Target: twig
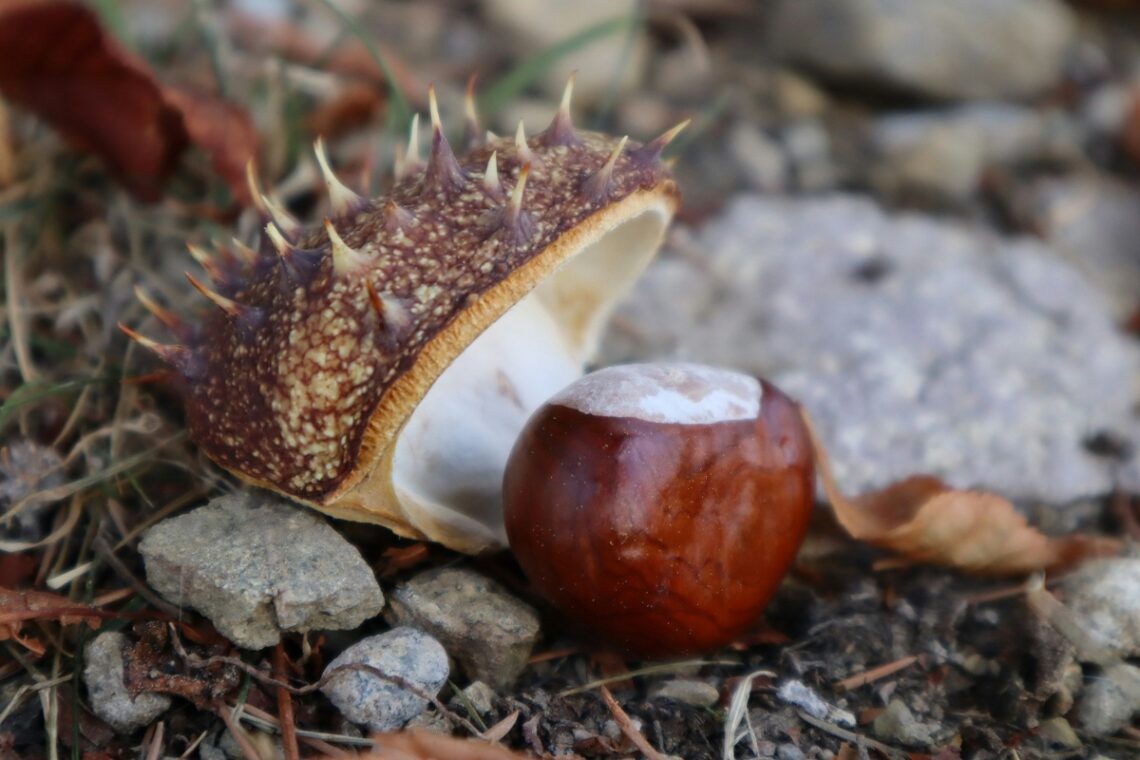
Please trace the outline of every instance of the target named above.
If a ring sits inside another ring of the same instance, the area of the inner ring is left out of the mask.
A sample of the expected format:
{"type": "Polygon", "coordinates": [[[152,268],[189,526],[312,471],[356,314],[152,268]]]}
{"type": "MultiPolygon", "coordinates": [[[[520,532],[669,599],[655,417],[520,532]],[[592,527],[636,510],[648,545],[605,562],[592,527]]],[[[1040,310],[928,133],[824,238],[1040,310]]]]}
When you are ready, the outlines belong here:
{"type": "Polygon", "coordinates": [[[668,756],[664,755],[655,749],[644,736],[633,724],[627,713],[622,709],[606,686],[602,685],[599,690],[607,706],[625,735],[648,760],[668,760],[668,756]]]}
{"type": "Polygon", "coordinates": [[[866,746],[877,750],[888,757],[903,760],[907,759],[907,754],[898,749],[814,717],[802,710],[797,711],[801,720],[824,732],[860,746],[866,746]]]}
{"type": "Polygon", "coordinates": [[[918,655],[912,655],[872,668],[863,671],[836,682],[833,686],[836,690],[843,691],[858,688],[872,682],[891,675],[912,665],[918,661],[918,655]]]}
{"type": "Polygon", "coordinates": [[[345,671],[360,671],[369,673],[383,680],[388,681],[430,703],[441,713],[474,736],[483,737],[482,732],[469,721],[450,709],[439,700],[437,696],[426,691],[417,684],[399,675],[388,673],[365,663],[349,663],[325,672],[318,681],[301,687],[295,687],[266,674],[262,671],[238,658],[221,655],[202,658],[186,651],[172,622],[170,625],[171,641],[176,653],[190,668],[203,669],[219,663],[229,665],[245,673],[262,684],[286,690],[295,695],[305,695],[321,689],[333,678],[345,671]]]}
{"type": "MultiPolygon", "coordinates": [[[[282,742],[286,760],[299,760],[300,756],[297,738],[292,699],[288,690],[278,687],[277,692],[278,716],[282,738],[282,742]]],[[[284,645],[279,642],[273,652],[273,667],[276,676],[281,679],[287,678],[287,666],[284,645]]]]}
{"type": "Polygon", "coordinates": [[[163,721],[159,721],[155,724],[155,728],[151,740],[145,756],[145,760],[159,760],[162,754],[165,730],[165,725],[163,721]]]}
{"type": "Polygon", "coordinates": [[[222,720],[247,760],[260,760],[260,755],[256,748],[239,724],[235,723],[231,714],[231,709],[223,700],[214,704],[214,711],[222,720]]]}

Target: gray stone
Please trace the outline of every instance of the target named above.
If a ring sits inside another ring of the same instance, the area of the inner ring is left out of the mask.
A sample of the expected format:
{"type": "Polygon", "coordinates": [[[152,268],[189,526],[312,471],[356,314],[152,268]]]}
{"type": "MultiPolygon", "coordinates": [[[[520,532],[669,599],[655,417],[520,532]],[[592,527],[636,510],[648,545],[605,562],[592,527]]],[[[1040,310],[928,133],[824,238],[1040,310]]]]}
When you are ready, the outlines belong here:
{"type": "Polygon", "coordinates": [[[1074,269],[1036,240],[1004,240],[971,228],[914,215],[885,215],[873,203],[851,196],[796,200],[741,196],[693,240],[679,234],[685,256],[663,255],[647,272],[620,313],[622,330],[608,335],[602,361],[678,359],[730,366],[768,377],[809,409],[833,458],[840,486],[852,494],[926,471],[961,487],[984,487],[1015,499],[1057,504],[1110,492],[1113,463],[1088,452],[1083,441],[1099,430],[1126,432],[1140,377],[1140,350],[1118,332],[1099,294],[1074,269]]]}
{"type": "Polygon", "coordinates": [[[695,707],[711,707],[719,701],[720,696],[717,688],[703,681],[691,679],[673,679],[654,686],[650,691],[650,697],[670,700],[695,707]]]}
{"type": "Polygon", "coordinates": [[[810,687],[799,680],[790,679],[781,683],[776,692],[777,698],[783,702],[798,707],[813,717],[842,725],[848,727],[854,727],[856,723],[855,718],[852,714],[825,701],[810,687]]]}
{"type": "Polygon", "coordinates": [[[775,192],[784,189],[787,177],[787,162],[780,146],[767,136],[756,125],[740,120],[730,131],[727,142],[729,150],[748,186],[754,189],[765,192],[775,192]]]}
{"type": "Polygon", "coordinates": [[[1074,720],[1082,730],[1094,736],[1108,736],[1116,733],[1130,723],[1132,717],[1140,712],[1140,668],[1124,663],[1116,663],[1106,668],[1087,684],[1074,711],[1074,720]]]}
{"type": "Polygon", "coordinates": [[[1079,177],[1044,179],[1037,182],[1030,192],[1030,205],[1034,212],[1034,222],[1050,243],[1081,271],[1097,287],[1108,296],[1108,302],[1116,318],[1123,320],[1140,308],[1140,250],[1135,243],[1140,237],[1140,193],[1133,186],[1104,179],[1079,177]]]}
{"type": "MultiPolygon", "coordinates": [[[[63,483],[65,474],[65,466],[63,460],[54,448],[42,445],[32,440],[17,439],[0,449],[0,509],[6,510],[32,493],[53,488],[63,483]]],[[[33,542],[38,541],[46,535],[47,529],[45,516],[52,513],[53,501],[39,501],[25,504],[14,514],[6,514],[6,522],[0,535],[10,540],[33,542]]]]}
{"type": "Polygon", "coordinates": [[[1082,743],[1070,724],[1064,717],[1057,716],[1040,722],[1039,730],[1040,734],[1046,737],[1054,744],[1064,748],[1072,749],[1079,748],[1082,743]]]}
{"type": "Polygon", "coordinates": [[[1085,564],[1081,569],[1065,578],[1063,586],[1066,605],[1084,630],[1104,651],[1122,658],[1140,656],[1140,558],[1120,557],[1103,559],[1085,564]]]}
{"type": "Polygon", "coordinates": [[[803,751],[798,748],[795,744],[785,743],[777,746],[775,754],[777,760],[805,760],[805,755],[803,751]]]}
{"type": "Polygon", "coordinates": [[[462,710],[470,709],[479,715],[485,715],[491,712],[496,694],[495,690],[487,684],[481,681],[474,681],[466,687],[450,702],[453,709],[462,710]]]}
{"type": "Polygon", "coordinates": [[[245,648],[261,648],[278,643],[281,632],[321,629],[351,629],[380,612],[384,602],[377,580],[357,550],[312,510],[284,503],[265,493],[245,492],[218,498],[201,508],[159,524],[149,531],[140,544],[149,583],[173,604],[191,606],[210,619],[221,633],[245,648]]]}
{"type": "Polygon", "coordinates": [[[908,706],[901,699],[892,699],[882,713],[876,716],[872,724],[872,730],[876,737],[886,742],[896,743],[912,747],[927,747],[934,743],[933,732],[937,727],[918,721],[914,716],[908,706]]]}
{"type": "Polygon", "coordinates": [[[446,567],[422,572],[396,587],[390,594],[390,606],[385,616],[395,624],[412,625],[428,632],[440,641],[470,679],[483,681],[495,688],[508,687],[523,670],[539,634],[539,617],[531,607],[511,595],[497,583],[473,571],[463,568],[446,567]]]}
{"type": "Polygon", "coordinates": [[[992,98],[1023,97],[1038,93],[1056,81],[1074,31],[1072,13],[1057,0],[848,0],[780,0],[770,16],[769,41],[785,59],[799,63],[830,77],[941,98],[992,98]]]}
{"type": "Polygon", "coordinates": [[[398,627],[384,633],[361,640],[344,651],[326,667],[325,676],[331,676],[321,690],[347,719],[355,723],[366,725],[370,730],[380,732],[397,730],[424,711],[428,703],[426,696],[435,696],[447,680],[449,673],[446,650],[434,638],[414,628],[398,627]],[[405,686],[364,669],[340,669],[361,663],[386,675],[394,676],[414,688],[410,690],[405,686]]]}
{"type": "Polygon", "coordinates": [[[983,170],[988,166],[1034,161],[1074,162],[1080,155],[1078,130],[1069,117],[1059,111],[1046,111],[1007,103],[977,102],[936,110],[887,114],[874,121],[871,138],[875,156],[869,166],[871,180],[878,191],[890,197],[901,198],[916,194],[925,200],[961,202],[973,196],[981,180],[983,170]]]}
{"type": "Polygon", "coordinates": [[[830,136],[822,123],[814,119],[803,119],[785,124],[780,132],[780,138],[788,163],[788,174],[796,189],[806,192],[817,192],[833,188],[837,181],[836,170],[833,162],[830,136]]]}
{"type": "Polygon", "coordinates": [[[88,692],[90,706],[97,716],[118,731],[126,733],[150,724],[171,706],[172,699],[168,695],[146,692],[132,697],[124,684],[124,655],[130,644],[126,635],[118,632],[106,632],[100,634],[87,644],[84,651],[84,663],[83,680],[88,692]]]}

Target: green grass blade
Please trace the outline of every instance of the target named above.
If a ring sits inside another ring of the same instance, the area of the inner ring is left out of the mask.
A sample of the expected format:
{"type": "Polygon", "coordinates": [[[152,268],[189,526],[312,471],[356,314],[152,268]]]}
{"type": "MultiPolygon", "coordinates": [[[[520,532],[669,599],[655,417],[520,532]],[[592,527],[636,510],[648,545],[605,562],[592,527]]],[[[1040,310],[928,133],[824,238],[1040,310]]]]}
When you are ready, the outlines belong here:
{"type": "Polygon", "coordinates": [[[332,0],[317,0],[324,6],[337,16],[346,29],[362,43],[382,74],[389,91],[389,107],[387,117],[387,129],[395,134],[404,130],[411,117],[411,109],[406,98],[400,89],[393,74],[372,37],[355,18],[345,12],[332,0]]]}
{"type": "Polygon", "coordinates": [[[4,429],[12,420],[17,412],[23,407],[51,397],[76,392],[90,384],[116,382],[118,378],[108,377],[91,378],[65,381],[60,383],[31,383],[22,385],[14,390],[0,407],[0,430],[4,429]]]}
{"type": "Polygon", "coordinates": [[[638,23],[638,13],[611,19],[592,26],[527,59],[486,88],[479,99],[480,109],[483,113],[497,114],[518,97],[520,93],[543,76],[561,59],[589,45],[612,35],[630,32],[638,23]]]}

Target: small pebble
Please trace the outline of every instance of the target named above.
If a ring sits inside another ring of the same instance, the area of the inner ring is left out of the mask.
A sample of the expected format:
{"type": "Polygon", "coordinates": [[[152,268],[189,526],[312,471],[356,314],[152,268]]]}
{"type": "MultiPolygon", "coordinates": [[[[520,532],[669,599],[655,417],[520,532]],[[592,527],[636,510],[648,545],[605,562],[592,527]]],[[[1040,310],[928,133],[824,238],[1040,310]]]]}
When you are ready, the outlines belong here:
{"type": "Polygon", "coordinates": [[[1081,741],[1072,727],[1064,717],[1059,716],[1043,721],[1039,727],[1039,732],[1054,744],[1067,749],[1073,749],[1081,747],[1081,741]]]}
{"type": "Polygon", "coordinates": [[[535,610],[512,595],[499,584],[473,571],[463,568],[444,567],[422,572],[392,590],[387,617],[394,625],[411,625],[427,632],[440,641],[470,679],[483,681],[494,688],[504,688],[512,684],[525,667],[539,633],[539,619],[535,610]]]}
{"type": "Polygon", "coordinates": [[[916,719],[907,705],[901,699],[892,699],[885,710],[878,715],[873,722],[872,729],[875,735],[885,742],[902,744],[907,746],[926,747],[933,743],[933,727],[916,719]]]}
{"type": "MultiPolygon", "coordinates": [[[[449,673],[446,651],[434,638],[414,628],[399,627],[382,634],[366,638],[345,650],[326,667],[325,674],[331,673],[346,665],[365,664],[383,673],[394,675],[412,684],[423,694],[436,695],[446,681],[449,673]]],[[[397,730],[424,710],[429,702],[418,694],[367,670],[341,670],[330,678],[321,689],[342,714],[352,722],[366,725],[370,730],[380,732],[397,730]]]]}
{"type": "Polygon", "coordinates": [[[125,634],[117,632],[104,632],[88,643],[84,651],[85,661],[83,679],[88,691],[90,705],[95,714],[118,731],[125,733],[150,724],[171,706],[172,699],[166,695],[148,692],[131,697],[124,683],[124,655],[131,643],[125,634]]]}
{"type": "Polygon", "coordinates": [[[714,686],[702,681],[690,679],[674,679],[654,687],[650,692],[650,697],[666,699],[699,708],[710,707],[719,701],[719,692],[714,686]]]}

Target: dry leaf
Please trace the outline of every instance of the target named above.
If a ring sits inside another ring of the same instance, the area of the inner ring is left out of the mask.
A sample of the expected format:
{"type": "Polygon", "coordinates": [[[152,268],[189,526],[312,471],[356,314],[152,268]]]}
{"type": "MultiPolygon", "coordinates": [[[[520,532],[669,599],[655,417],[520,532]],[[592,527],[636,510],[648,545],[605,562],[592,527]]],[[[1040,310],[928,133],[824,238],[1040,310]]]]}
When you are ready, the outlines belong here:
{"type": "Polygon", "coordinates": [[[426,731],[411,730],[395,733],[381,734],[373,736],[374,748],[371,753],[361,756],[363,760],[525,760],[526,755],[515,753],[499,745],[476,739],[462,739],[426,731]]]}
{"type": "Polygon", "coordinates": [[[0,95],[39,115],[78,148],[97,154],[105,160],[114,174],[138,198],[155,201],[161,194],[161,186],[188,145],[195,142],[206,151],[237,197],[245,200],[244,165],[253,155],[259,141],[246,111],[211,96],[193,96],[160,83],[146,63],[126,50],[103,29],[96,15],[85,5],[67,0],[7,0],[0,9],[0,95]]]}
{"type": "Polygon", "coordinates": [[[23,635],[23,623],[32,620],[51,620],[63,625],[85,623],[92,629],[99,628],[103,615],[89,606],[76,603],[58,594],[30,590],[22,591],[0,588],[0,641],[12,639],[37,655],[42,655],[45,649],[41,641],[23,635]]]}
{"type": "Polygon", "coordinates": [[[817,469],[838,521],[852,537],[901,554],[909,562],[950,566],[972,573],[987,575],[1022,574],[1039,570],[1065,568],[1094,557],[1119,553],[1122,544],[1115,539],[1085,535],[1048,537],[1033,528],[1008,500],[987,492],[953,489],[937,478],[924,475],[912,476],[881,490],[852,499],[845,497],[836,485],[824,447],[806,411],[801,410],[813,440],[817,469]]]}
{"type": "Polygon", "coordinates": [[[210,157],[213,168],[226,183],[234,196],[244,203],[251,201],[246,176],[246,165],[256,157],[261,139],[248,113],[244,108],[206,93],[182,86],[165,86],[164,93],[166,100],[178,109],[182,115],[184,127],[191,142],[199,147],[210,157]]]}

